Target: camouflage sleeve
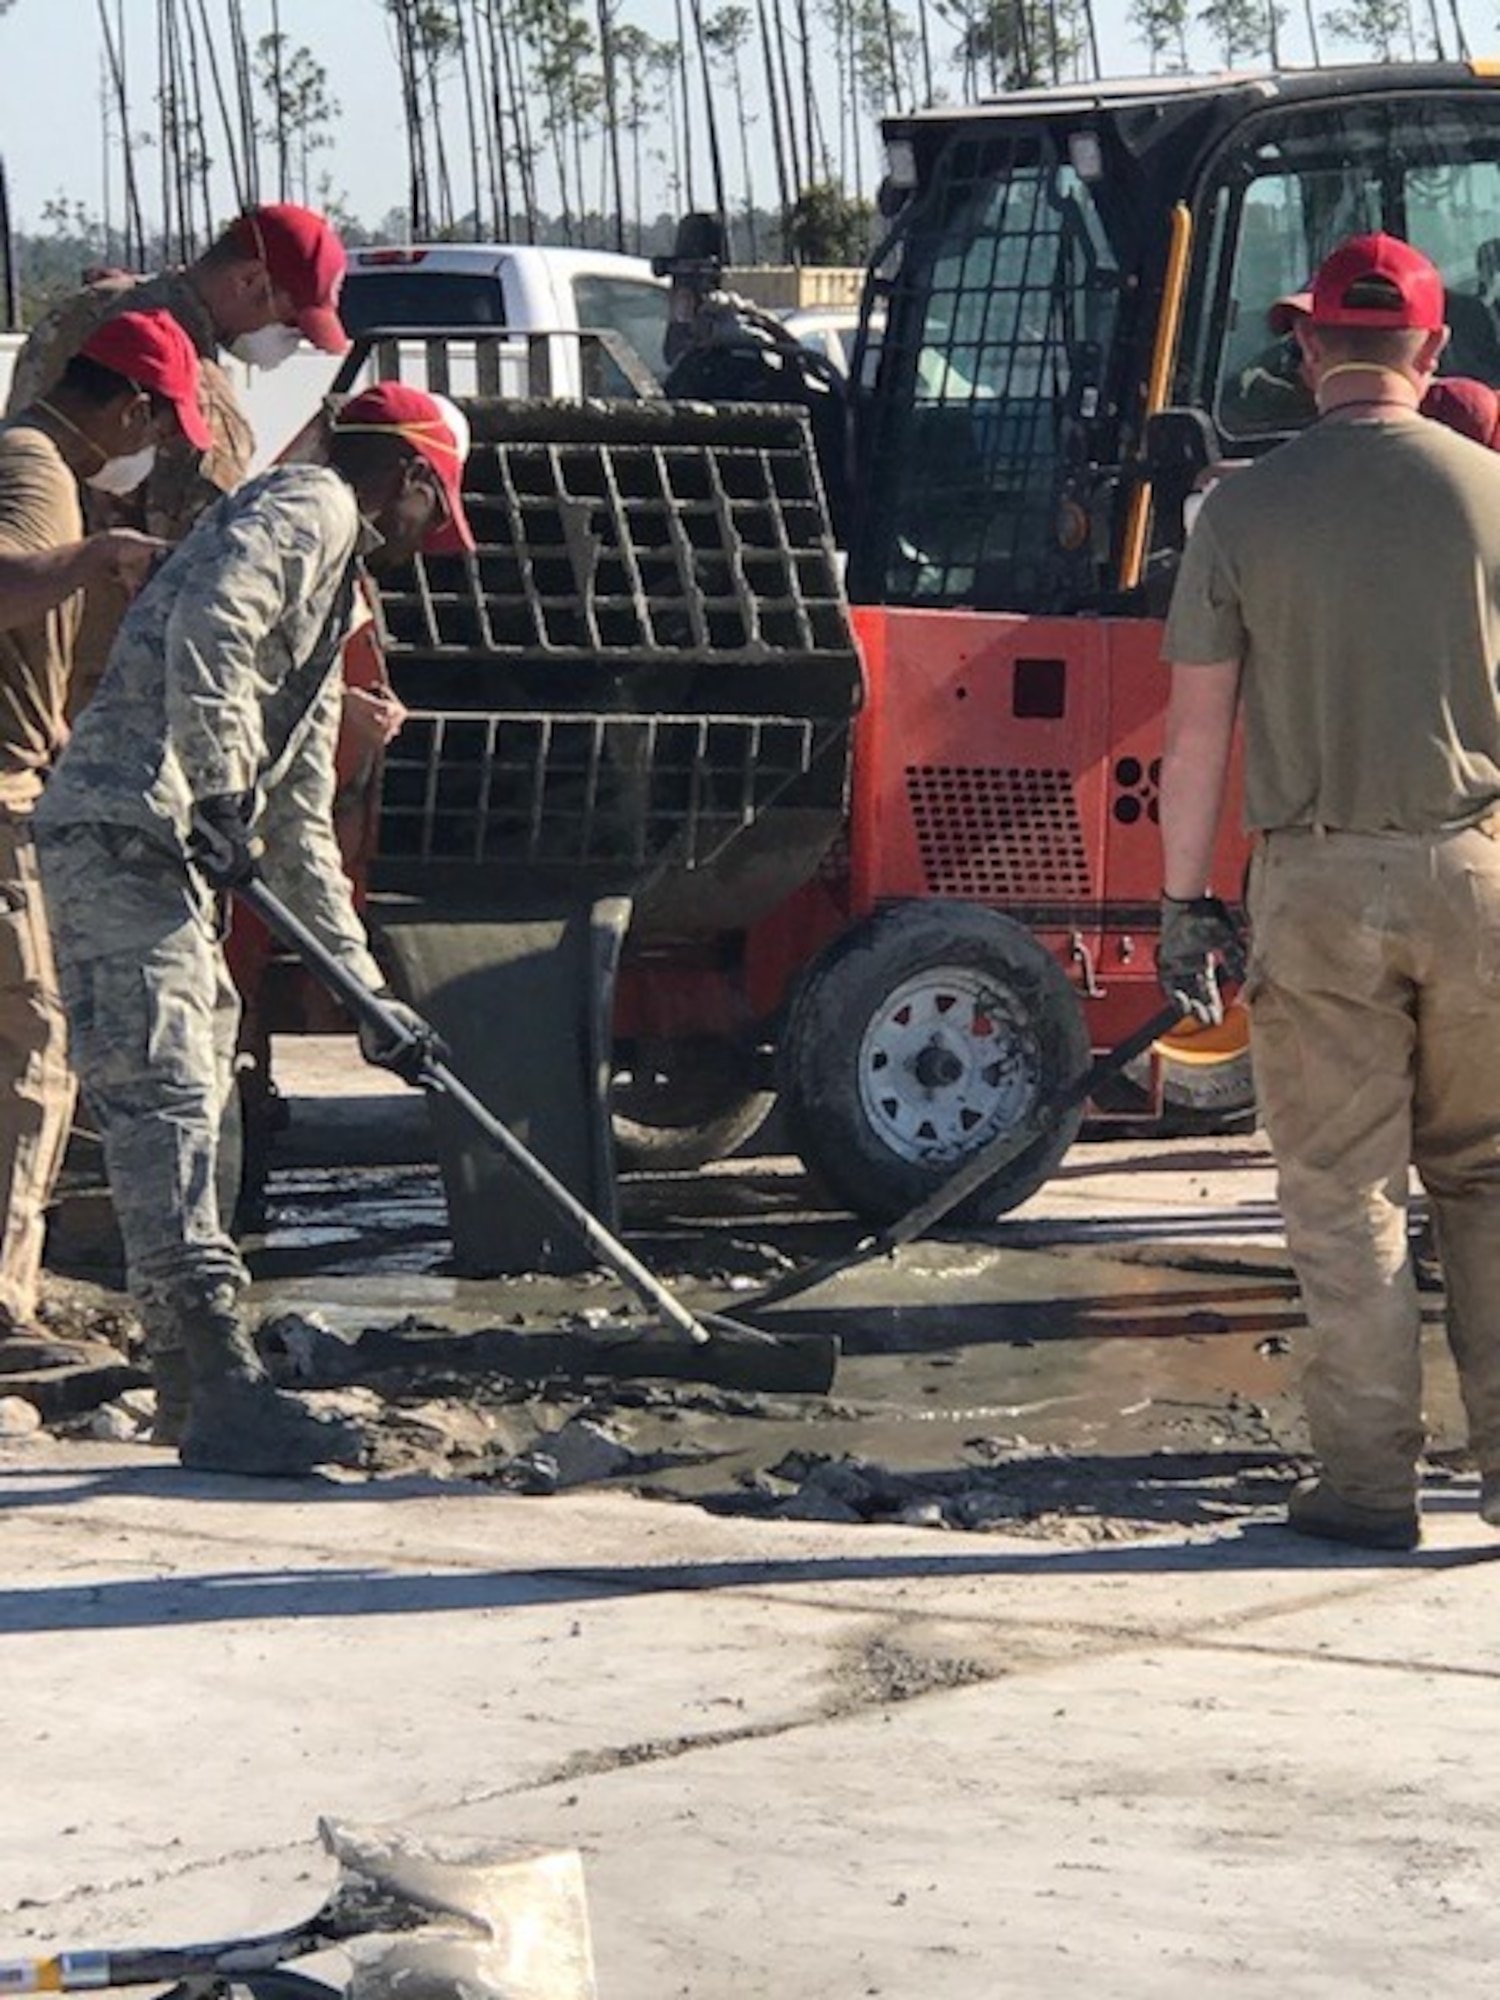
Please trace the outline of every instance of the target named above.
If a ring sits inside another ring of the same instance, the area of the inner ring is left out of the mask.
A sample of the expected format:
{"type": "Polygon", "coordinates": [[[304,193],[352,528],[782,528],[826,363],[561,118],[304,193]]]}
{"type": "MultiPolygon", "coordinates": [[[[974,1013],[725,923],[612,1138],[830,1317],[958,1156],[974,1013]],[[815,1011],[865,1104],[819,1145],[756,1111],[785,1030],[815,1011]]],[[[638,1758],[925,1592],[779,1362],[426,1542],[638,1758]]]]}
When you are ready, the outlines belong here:
{"type": "Polygon", "coordinates": [[[288,608],[324,606],[325,616],[353,553],[358,517],[346,496],[340,512],[327,487],[291,491],[270,484],[244,506],[227,503],[221,516],[208,516],[174,559],[178,569],[176,597],[165,634],[165,691],[169,738],[194,798],[248,790],[261,766],[265,749],[260,706],[262,655],[288,608]]]}
{"type": "Polygon", "coordinates": [[[200,399],[214,437],[207,451],[199,455],[181,439],[161,451],[146,484],[142,524],[147,532],[173,542],[181,540],[199,517],[222,494],[234,490],[247,477],[254,452],[254,434],[226,374],[215,360],[200,359],[200,399]]]}
{"type": "Polygon", "coordinates": [[[343,677],[334,671],[320,693],[302,744],[282,779],[268,794],[261,827],[266,849],[262,872],[269,887],[291,907],[336,960],[365,985],[378,988],[386,981],[370,951],[364,926],[357,914],[334,830],[335,752],[342,705],[343,677]]]}
{"type": "Polygon", "coordinates": [[[66,366],[94,328],[113,310],[134,281],[112,280],[67,295],[51,306],[28,335],[16,359],[5,414],[13,415],[55,387],[66,366]]]}

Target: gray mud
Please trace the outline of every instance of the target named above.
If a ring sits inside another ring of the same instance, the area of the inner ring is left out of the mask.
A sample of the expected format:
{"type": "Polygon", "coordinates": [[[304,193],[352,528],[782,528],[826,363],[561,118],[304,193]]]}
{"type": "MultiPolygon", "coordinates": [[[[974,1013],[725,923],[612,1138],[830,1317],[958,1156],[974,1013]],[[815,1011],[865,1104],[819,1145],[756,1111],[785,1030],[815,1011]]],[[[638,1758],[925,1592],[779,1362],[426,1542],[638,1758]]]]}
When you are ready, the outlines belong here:
{"type": "MultiPolygon", "coordinates": [[[[273,1360],[284,1378],[343,1401],[372,1423],[377,1472],[422,1470],[542,1496],[578,1484],[606,1483],[727,1512],[1091,1540],[1214,1525],[1274,1508],[1307,1450],[1295,1396],[1294,1339],[1302,1323],[1293,1278],[1275,1242],[1215,1246],[1193,1231],[1139,1230],[1130,1241],[1047,1227],[920,1244],[766,1314],[778,1334],[837,1333],[844,1355],[829,1397],[789,1396],[646,1378],[518,1381],[455,1363],[451,1338],[435,1366],[421,1360],[421,1330],[532,1335],[542,1345],[561,1328],[604,1340],[641,1323],[632,1298],[608,1276],[465,1279],[452,1275],[440,1179],[422,1157],[420,1105],[403,1099],[344,1103],[326,1119],[317,1100],[302,1105],[269,1187],[265,1231],[248,1246],[273,1360]]],[[[853,1247],[855,1224],[821,1206],[794,1162],[769,1157],[702,1174],[627,1181],[623,1209],[630,1244],[696,1308],[730,1313],[786,1268],[853,1247]]],[[[130,1353],[132,1326],[119,1294],[97,1196],[74,1188],[59,1223],[48,1311],[130,1353]]],[[[1441,1463],[1463,1435],[1433,1298],[1428,1298],[1434,1454],[1441,1463]]],[[[58,1410],[57,1425],[86,1430],[122,1386],[117,1376],[58,1410]]],[[[1233,1167],[1246,1142],[1226,1140],[1203,1157],[1233,1167]]]]}

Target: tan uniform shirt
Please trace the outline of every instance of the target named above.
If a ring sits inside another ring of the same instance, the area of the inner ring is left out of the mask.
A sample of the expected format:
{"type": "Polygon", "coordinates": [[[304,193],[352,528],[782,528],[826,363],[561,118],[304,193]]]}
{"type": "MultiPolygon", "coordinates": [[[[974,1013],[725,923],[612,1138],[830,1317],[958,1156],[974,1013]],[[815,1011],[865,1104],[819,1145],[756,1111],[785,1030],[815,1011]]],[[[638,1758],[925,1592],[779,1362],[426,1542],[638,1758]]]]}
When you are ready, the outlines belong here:
{"type": "MultiPolygon", "coordinates": [[[[41,791],[42,778],[65,740],[67,695],[81,602],[75,595],[41,618],[0,632],[0,809],[26,811],[41,791]]],[[[40,554],[80,541],[84,528],[76,481],[51,438],[26,423],[0,425],[0,550],[7,554],[40,554]]]]}
{"type": "Polygon", "coordinates": [[[1225,480],[1208,495],[1187,543],[1163,642],[1164,658],[1185,665],[1240,660],[1244,671],[1246,820],[1252,830],[1315,826],[1355,832],[1429,832],[1476,822],[1500,803],[1500,456],[1415,413],[1320,424],[1225,480]]]}
{"type": "MultiPolygon", "coordinates": [[[[150,476],[134,494],[117,498],[90,493],[86,509],[90,529],[127,525],[173,542],[180,541],[206,507],[244,481],[254,454],[254,435],[228,378],[217,362],[218,347],[211,320],[183,270],[174,270],[149,278],[122,276],[101,280],[56,302],[33,328],[17,358],[7,410],[12,415],[48,393],[95,326],[118,310],[169,310],[192,340],[201,364],[200,400],[214,439],[208,451],[200,454],[182,439],[162,449],[150,476]]],[[[94,691],[129,599],[117,585],[103,583],[88,592],[77,644],[72,713],[77,713],[94,691]]]]}

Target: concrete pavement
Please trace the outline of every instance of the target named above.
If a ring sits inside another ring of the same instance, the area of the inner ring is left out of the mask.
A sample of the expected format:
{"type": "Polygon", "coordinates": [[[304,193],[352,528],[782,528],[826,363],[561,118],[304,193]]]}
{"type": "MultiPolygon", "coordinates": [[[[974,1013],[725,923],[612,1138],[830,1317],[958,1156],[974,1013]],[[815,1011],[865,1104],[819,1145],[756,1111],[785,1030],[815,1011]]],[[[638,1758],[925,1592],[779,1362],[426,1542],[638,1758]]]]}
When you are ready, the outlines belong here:
{"type": "Polygon", "coordinates": [[[1486,1985],[1500,1948],[1500,1811],[1489,1761],[1500,1723],[1500,1540],[1476,1521],[1470,1482],[1433,1489],[1426,1549],[1404,1559],[1325,1551],[1261,1523],[1102,1545],[724,1518],[599,1492],[535,1501],[428,1484],[268,1486],[182,1474],[158,1452],[35,1440],[1,1452],[0,1666],[8,1725],[0,1853],[0,1957],[17,1948],[184,1938],[296,1916],[319,1900],[314,1820],[326,1812],[580,1846],[585,1856],[604,1998],[980,2000],[1008,1992],[1126,1996],[1441,1994],[1486,1985]]]}

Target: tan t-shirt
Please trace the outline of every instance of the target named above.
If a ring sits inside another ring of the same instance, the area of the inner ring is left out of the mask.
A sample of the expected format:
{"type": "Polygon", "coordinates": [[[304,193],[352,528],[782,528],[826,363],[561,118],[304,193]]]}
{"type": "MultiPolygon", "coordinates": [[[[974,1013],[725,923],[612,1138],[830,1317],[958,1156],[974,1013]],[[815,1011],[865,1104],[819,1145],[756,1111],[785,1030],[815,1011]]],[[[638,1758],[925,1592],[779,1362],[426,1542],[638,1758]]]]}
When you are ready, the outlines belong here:
{"type": "MultiPolygon", "coordinates": [[[[23,811],[40,794],[42,778],[64,741],[67,695],[82,601],[76,594],[39,619],[0,631],[0,807],[23,811]]],[[[77,484],[52,439],[25,422],[0,425],[0,550],[7,554],[40,554],[81,540],[84,530],[77,484]]]]}
{"type": "Polygon", "coordinates": [[[1353,831],[1429,831],[1473,822],[1500,801],[1500,456],[1417,414],[1319,424],[1213,489],[1188,540],[1168,619],[1162,656],[1184,666],[1240,659],[1244,669],[1246,822],[1253,830],[1315,825],[1353,831]]]}
{"type": "MultiPolygon", "coordinates": [[[[201,513],[246,477],[254,451],[254,436],[228,377],[217,361],[218,348],[211,318],[185,272],[173,270],[145,279],[119,273],[57,300],[30,333],[15,363],[7,411],[12,416],[54,386],[71,358],[101,322],[119,311],[161,309],[171,312],[196,347],[200,362],[200,402],[213,438],[209,449],[201,454],[179,437],[163,447],[147,480],[129,496],[88,495],[86,513],[91,529],[130,526],[175,543],[184,537],[201,513]]],[[[130,601],[119,585],[103,578],[86,593],[77,644],[70,713],[76,715],[87,702],[103,674],[111,644],[130,601]]]]}

